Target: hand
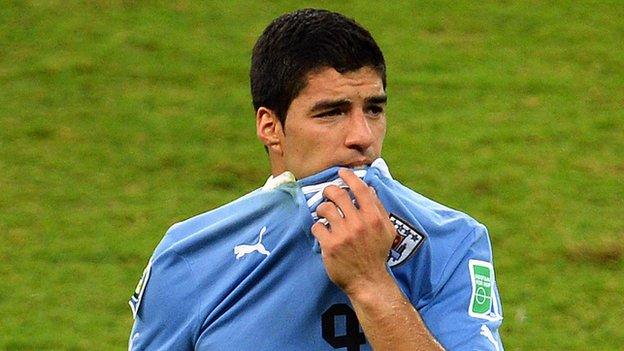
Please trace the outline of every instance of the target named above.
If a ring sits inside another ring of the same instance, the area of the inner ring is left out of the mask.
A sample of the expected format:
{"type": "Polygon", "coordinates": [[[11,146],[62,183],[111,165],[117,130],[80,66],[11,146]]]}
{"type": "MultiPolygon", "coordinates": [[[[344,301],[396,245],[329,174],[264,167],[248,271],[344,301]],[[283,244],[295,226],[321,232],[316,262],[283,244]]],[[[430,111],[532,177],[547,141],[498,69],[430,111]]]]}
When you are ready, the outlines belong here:
{"type": "Polygon", "coordinates": [[[350,296],[369,289],[373,289],[391,279],[386,267],[388,254],[396,234],[395,229],[389,219],[388,214],[372,189],[351,171],[346,169],[341,169],[338,174],[349,187],[357,202],[359,210],[353,203],[347,191],[336,186],[328,186],[322,194],[330,201],[325,202],[318,206],[317,213],[320,217],[324,217],[329,223],[329,228],[318,222],[313,225],[311,229],[321,246],[322,256],[326,270],[330,279],[350,296]]]}

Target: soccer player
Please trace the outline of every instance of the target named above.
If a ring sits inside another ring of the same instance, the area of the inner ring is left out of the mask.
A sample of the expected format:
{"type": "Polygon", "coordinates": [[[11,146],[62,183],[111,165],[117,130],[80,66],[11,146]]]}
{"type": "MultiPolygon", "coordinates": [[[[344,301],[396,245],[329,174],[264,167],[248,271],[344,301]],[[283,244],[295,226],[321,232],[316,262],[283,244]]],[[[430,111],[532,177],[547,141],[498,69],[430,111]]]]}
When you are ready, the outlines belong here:
{"type": "Polygon", "coordinates": [[[130,338],[130,350],[335,350],[503,350],[498,330],[503,318],[493,269],[491,248],[485,227],[468,216],[427,199],[395,181],[380,155],[386,128],[386,72],[383,54],[367,30],[342,15],[322,10],[306,9],[283,15],[269,24],[254,46],[250,78],[258,137],[265,146],[270,160],[272,174],[264,186],[227,205],[173,225],[157,247],[130,302],[136,320],[130,338]]]}

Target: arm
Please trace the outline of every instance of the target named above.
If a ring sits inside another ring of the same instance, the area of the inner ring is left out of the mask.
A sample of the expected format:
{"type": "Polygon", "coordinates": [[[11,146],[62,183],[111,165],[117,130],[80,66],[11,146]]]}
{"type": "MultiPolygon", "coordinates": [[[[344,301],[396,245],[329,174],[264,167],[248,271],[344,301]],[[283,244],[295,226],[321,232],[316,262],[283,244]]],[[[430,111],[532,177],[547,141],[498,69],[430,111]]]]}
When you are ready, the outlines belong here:
{"type": "Polygon", "coordinates": [[[395,235],[395,230],[388,218],[387,213],[372,190],[349,170],[341,170],[339,174],[352,191],[359,206],[357,209],[347,192],[335,186],[331,186],[325,189],[324,194],[330,201],[318,206],[317,213],[329,221],[329,228],[320,223],[313,225],[312,232],[319,241],[326,270],[331,280],[347,294],[369,341],[375,350],[442,350],[441,346],[433,337],[424,324],[418,313],[405,297],[388,271],[386,265],[387,256],[395,235]]]}
{"type": "Polygon", "coordinates": [[[145,288],[142,298],[136,307],[136,315],[129,342],[129,351],[150,350],[192,350],[197,321],[197,289],[192,277],[192,272],[189,265],[183,257],[172,251],[168,251],[154,256],[149,277],[144,277],[145,288]]]}
{"type": "Polygon", "coordinates": [[[403,295],[393,278],[389,275],[384,281],[380,280],[377,286],[372,286],[364,291],[348,294],[351,302],[368,339],[375,350],[444,350],[441,346],[429,332],[418,313],[410,303],[403,295]]]}

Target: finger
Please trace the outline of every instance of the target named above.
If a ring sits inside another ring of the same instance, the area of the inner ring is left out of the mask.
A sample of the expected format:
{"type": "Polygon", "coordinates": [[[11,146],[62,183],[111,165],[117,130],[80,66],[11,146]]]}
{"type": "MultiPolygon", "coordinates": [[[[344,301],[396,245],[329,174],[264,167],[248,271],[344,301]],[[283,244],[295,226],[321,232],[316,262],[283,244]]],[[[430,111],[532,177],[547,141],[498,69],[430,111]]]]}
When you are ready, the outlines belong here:
{"type": "Polygon", "coordinates": [[[396,234],[396,229],[392,223],[389,219],[389,214],[383,205],[380,199],[377,197],[375,189],[371,186],[368,186],[373,196],[372,202],[375,206],[376,209],[381,217],[385,219],[384,222],[384,227],[386,227],[386,231],[388,235],[394,238],[396,234]]]}
{"type": "Polygon", "coordinates": [[[343,168],[339,170],[339,175],[343,180],[349,187],[354,195],[357,202],[361,210],[365,212],[373,212],[377,207],[373,204],[373,200],[378,200],[374,194],[366,183],[354,174],[351,170],[343,168]]]}
{"type": "Polygon", "coordinates": [[[311,230],[312,233],[316,239],[320,242],[324,242],[326,239],[330,234],[330,232],[328,228],[323,224],[319,222],[317,222],[312,225],[311,230]]]}
{"type": "Polygon", "coordinates": [[[371,186],[368,186],[368,187],[370,191],[373,196],[373,203],[381,214],[385,217],[389,217],[389,215],[385,208],[378,197],[377,197],[375,189],[371,186]]]}
{"type": "Polygon", "coordinates": [[[341,222],[345,218],[341,214],[338,208],[334,203],[328,201],[323,203],[318,206],[316,211],[318,216],[325,218],[331,223],[329,224],[341,222]]]}
{"type": "Polygon", "coordinates": [[[342,189],[334,185],[330,185],[323,190],[323,196],[335,204],[341,210],[345,217],[355,215],[357,210],[348,192],[344,189],[342,189]]]}

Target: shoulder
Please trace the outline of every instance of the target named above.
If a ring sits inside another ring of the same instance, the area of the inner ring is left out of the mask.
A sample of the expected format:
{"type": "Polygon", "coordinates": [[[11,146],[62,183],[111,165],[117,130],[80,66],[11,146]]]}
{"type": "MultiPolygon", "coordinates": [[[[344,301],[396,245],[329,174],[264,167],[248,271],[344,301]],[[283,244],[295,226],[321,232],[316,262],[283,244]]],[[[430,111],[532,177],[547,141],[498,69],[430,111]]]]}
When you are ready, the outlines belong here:
{"type": "Polygon", "coordinates": [[[448,349],[469,349],[498,350],[502,348],[498,329],[502,322],[502,309],[495,276],[492,250],[488,232],[484,225],[465,213],[448,207],[417,193],[395,181],[384,180],[388,187],[401,206],[394,204],[394,208],[406,212],[426,236],[424,244],[418,255],[411,264],[394,272],[398,278],[412,282],[409,291],[418,293],[411,297],[421,316],[435,337],[448,349]]]}
{"type": "Polygon", "coordinates": [[[276,190],[270,191],[259,189],[218,208],[200,214],[175,224],[170,227],[154,251],[151,259],[153,271],[158,266],[164,266],[161,274],[183,270],[192,275],[197,282],[194,286],[201,290],[214,283],[217,276],[221,278],[228,265],[235,257],[234,253],[237,246],[255,242],[262,227],[274,223],[282,223],[284,218],[292,215],[293,201],[285,201],[292,195],[287,191],[276,190]],[[176,264],[167,264],[170,257],[177,257],[176,264]]]}
{"type": "Polygon", "coordinates": [[[175,224],[170,227],[154,251],[131,301],[131,306],[137,318],[137,324],[143,332],[154,327],[153,335],[161,335],[155,331],[160,320],[170,320],[172,327],[184,329],[187,337],[197,330],[198,316],[202,308],[202,296],[210,290],[206,278],[215,276],[218,261],[231,256],[233,244],[228,241],[236,242],[235,236],[240,233],[236,230],[240,225],[240,219],[253,211],[251,207],[259,205],[258,196],[262,197],[261,191],[257,190],[223,206],[197,215],[175,224]]]}
{"type": "Polygon", "coordinates": [[[208,243],[218,239],[222,240],[224,235],[235,234],[242,225],[251,221],[257,216],[258,210],[263,209],[269,209],[280,205],[283,196],[289,196],[277,191],[265,191],[257,189],[235,200],[217,208],[199,214],[174,224],[167,230],[164,236],[154,251],[154,258],[168,251],[174,251],[182,256],[187,256],[196,251],[198,247],[209,247],[208,243]]]}
{"type": "MultiPolygon", "coordinates": [[[[169,294],[168,300],[172,298],[171,287],[183,287],[184,291],[191,291],[203,288],[197,281],[198,277],[196,272],[222,251],[224,256],[231,249],[222,243],[227,235],[236,235],[235,230],[237,219],[244,215],[246,210],[257,196],[258,191],[254,191],[238,199],[220,207],[197,215],[172,225],[166,232],[152,254],[142,280],[137,290],[145,289],[148,279],[153,296],[155,280],[159,281],[162,286],[163,299],[169,294]]],[[[141,299],[135,299],[139,304],[141,299]]]]}
{"type": "Polygon", "coordinates": [[[456,245],[465,244],[465,241],[476,240],[483,236],[487,236],[487,231],[484,225],[469,215],[461,211],[442,204],[423,195],[405,186],[398,181],[391,179],[384,179],[383,182],[395,199],[401,203],[403,210],[410,213],[418,224],[422,228],[429,239],[439,243],[447,249],[456,245]]]}
{"type": "Polygon", "coordinates": [[[466,260],[474,259],[483,261],[492,262],[492,252],[488,232],[485,226],[466,213],[456,210],[424,196],[408,188],[397,181],[385,178],[378,188],[378,193],[384,205],[390,214],[397,216],[412,226],[414,230],[424,236],[422,247],[417,249],[419,253],[417,259],[411,266],[419,272],[427,276],[427,280],[430,284],[430,293],[436,293],[454,273],[456,269],[466,261],[466,269],[468,268],[466,260]]]}
{"type": "Polygon", "coordinates": [[[423,211],[427,212],[433,221],[441,225],[461,224],[468,225],[474,225],[478,224],[474,218],[467,214],[461,211],[440,203],[409,188],[396,181],[397,185],[407,197],[409,197],[423,209],[423,211]]]}
{"type": "Polygon", "coordinates": [[[452,264],[449,260],[458,259],[465,256],[471,250],[479,249],[477,253],[480,259],[486,259],[491,260],[491,250],[488,232],[486,226],[471,216],[461,211],[449,207],[422,195],[396,182],[397,186],[416,219],[426,232],[433,255],[445,261],[445,265],[452,264]]]}

